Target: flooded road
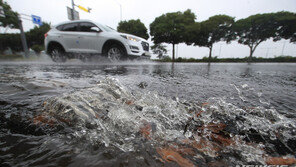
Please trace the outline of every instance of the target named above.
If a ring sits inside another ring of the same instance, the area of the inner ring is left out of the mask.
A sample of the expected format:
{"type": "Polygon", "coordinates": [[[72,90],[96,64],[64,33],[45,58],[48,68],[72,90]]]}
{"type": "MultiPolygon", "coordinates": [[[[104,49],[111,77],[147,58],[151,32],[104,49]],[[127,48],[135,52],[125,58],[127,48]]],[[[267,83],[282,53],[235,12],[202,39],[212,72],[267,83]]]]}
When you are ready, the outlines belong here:
{"type": "Polygon", "coordinates": [[[84,63],[76,61],[63,64],[30,62],[0,62],[0,166],[227,166],[259,164],[295,164],[296,146],[296,64],[241,64],[237,63],[203,64],[177,63],[127,62],[115,64],[84,63]]]}

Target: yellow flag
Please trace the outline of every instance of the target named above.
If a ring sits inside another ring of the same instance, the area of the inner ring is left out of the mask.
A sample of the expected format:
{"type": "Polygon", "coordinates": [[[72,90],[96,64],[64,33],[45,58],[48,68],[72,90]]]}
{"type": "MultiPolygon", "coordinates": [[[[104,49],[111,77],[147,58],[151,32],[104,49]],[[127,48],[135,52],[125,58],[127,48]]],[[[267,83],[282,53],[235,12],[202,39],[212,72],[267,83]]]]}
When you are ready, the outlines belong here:
{"type": "Polygon", "coordinates": [[[89,10],[79,5],[78,8],[86,12],[89,12],[89,10]]]}

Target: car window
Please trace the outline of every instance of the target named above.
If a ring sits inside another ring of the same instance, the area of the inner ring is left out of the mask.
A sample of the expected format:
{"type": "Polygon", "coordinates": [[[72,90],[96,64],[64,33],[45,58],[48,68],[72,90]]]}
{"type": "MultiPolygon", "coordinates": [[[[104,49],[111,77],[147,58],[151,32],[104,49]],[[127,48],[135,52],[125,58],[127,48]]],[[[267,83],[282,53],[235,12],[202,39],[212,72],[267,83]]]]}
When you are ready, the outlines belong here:
{"type": "Polygon", "coordinates": [[[61,26],[57,26],[56,29],[62,31],[64,25],[59,25],[61,26]]]}
{"type": "Polygon", "coordinates": [[[78,24],[76,23],[69,23],[71,24],[66,24],[62,27],[62,31],[78,31],[78,24]]]}
{"type": "Polygon", "coordinates": [[[94,29],[91,29],[95,27],[99,29],[97,29],[98,30],[100,29],[94,24],[93,23],[89,23],[85,22],[86,23],[80,23],[80,26],[79,31],[84,32],[97,32],[99,31],[95,31],[94,29]]]}

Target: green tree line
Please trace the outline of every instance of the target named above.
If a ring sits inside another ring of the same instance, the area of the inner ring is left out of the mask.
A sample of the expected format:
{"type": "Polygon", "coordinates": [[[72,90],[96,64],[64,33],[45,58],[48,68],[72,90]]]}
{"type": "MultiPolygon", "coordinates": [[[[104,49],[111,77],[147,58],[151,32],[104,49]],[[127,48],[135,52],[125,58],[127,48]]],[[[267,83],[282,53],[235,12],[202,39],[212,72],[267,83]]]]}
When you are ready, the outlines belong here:
{"type": "MultiPolygon", "coordinates": [[[[296,42],[296,14],[294,13],[284,11],[273,13],[268,13],[252,15],[246,18],[240,19],[236,21],[234,17],[223,15],[215,15],[204,21],[200,22],[196,22],[196,15],[189,9],[183,12],[175,12],[167,13],[155,18],[155,19],[150,25],[150,36],[155,45],[152,47],[153,53],[158,54],[161,58],[167,51],[163,43],[172,44],[172,61],[175,61],[175,45],[181,43],[186,43],[187,45],[191,45],[209,48],[209,54],[208,61],[213,61],[212,54],[213,44],[222,41],[229,43],[232,41],[236,41],[241,44],[248,46],[250,50],[248,60],[252,62],[254,53],[259,44],[269,39],[273,39],[273,41],[277,41],[283,39],[289,40],[294,43],[296,42]]],[[[124,28],[121,21],[118,27],[118,31],[133,34],[147,39],[147,29],[138,19],[136,24],[141,24],[142,28],[139,26],[135,26],[134,21],[124,21],[124,28]]]]}

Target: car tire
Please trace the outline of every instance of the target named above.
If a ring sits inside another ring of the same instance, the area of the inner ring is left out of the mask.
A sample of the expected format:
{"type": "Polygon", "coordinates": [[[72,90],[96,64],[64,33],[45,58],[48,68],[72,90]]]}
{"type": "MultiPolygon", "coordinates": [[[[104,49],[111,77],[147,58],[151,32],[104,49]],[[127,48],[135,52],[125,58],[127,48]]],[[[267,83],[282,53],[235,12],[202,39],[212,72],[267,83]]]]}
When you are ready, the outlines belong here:
{"type": "Polygon", "coordinates": [[[52,49],[50,53],[50,55],[51,59],[55,62],[61,63],[66,62],[67,58],[65,51],[60,47],[56,47],[52,49]]]}
{"type": "Polygon", "coordinates": [[[106,51],[104,55],[112,62],[117,62],[121,60],[125,60],[127,56],[126,52],[123,47],[117,44],[114,44],[112,45],[106,49],[106,51]]]}

